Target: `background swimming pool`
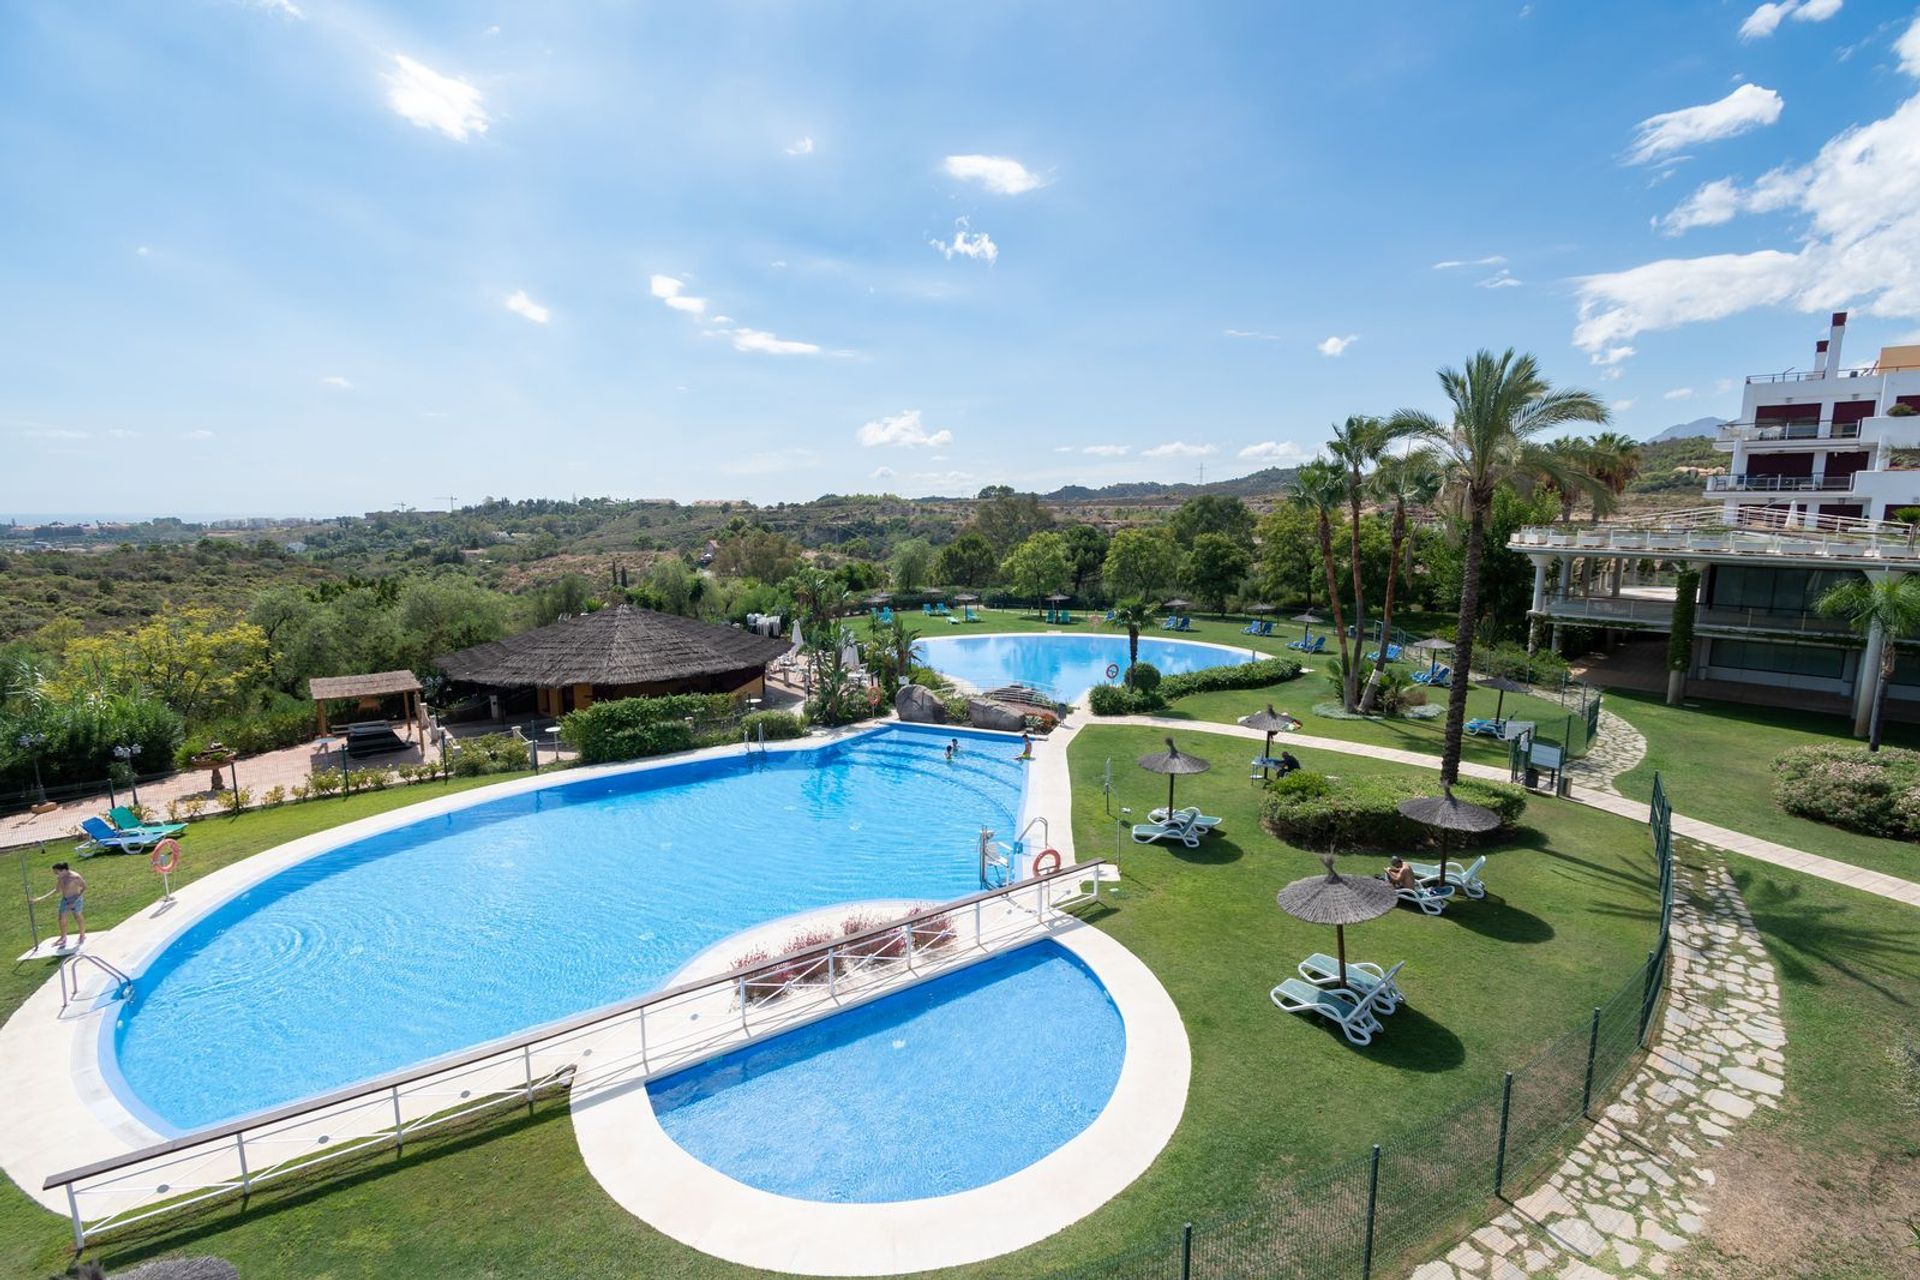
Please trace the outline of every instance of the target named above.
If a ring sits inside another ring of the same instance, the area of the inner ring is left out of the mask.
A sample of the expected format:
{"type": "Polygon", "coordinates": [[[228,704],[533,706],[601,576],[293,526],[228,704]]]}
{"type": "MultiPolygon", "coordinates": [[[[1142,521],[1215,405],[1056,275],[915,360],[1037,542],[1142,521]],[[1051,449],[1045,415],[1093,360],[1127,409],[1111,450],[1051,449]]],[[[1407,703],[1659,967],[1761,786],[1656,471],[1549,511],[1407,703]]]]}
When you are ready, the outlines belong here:
{"type": "Polygon", "coordinates": [[[501,798],[341,847],[281,872],[192,925],[144,970],[113,1031],[113,1057],[130,1103],[162,1128],[190,1129],[310,1095],[656,988],[699,950],[755,923],[856,898],[949,898],[978,890],[977,831],[983,825],[1011,838],[1025,779],[1003,739],[972,738],[953,764],[943,758],[947,736],[891,728],[815,750],[674,765],[501,798]]]}
{"type": "MultiPolygon", "coordinates": [[[[1053,635],[1027,634],[929,637],[921,642],[926,663],[938,671],[982,689],[1018,682],[1036,685],[1064,701],[1075,701],[1096,684],[1111,683],[1104,671],[1110,664],[1124,669],[1128,660],[1127,638],[1124,631],[1053,635]]],[[[1208,667],[1246,662],[1262,656],[1249,650],[1141,635],[1139,657],[1168,676],[1208,667]]]]}
{"type": "Polygon", "coordinates": [[[716,1170],[760,1190],[807,1200],[876,1203],[951,1194],[987,1184],[1034,1163],[1086,1128],[1104,1108],[1115,1088],[1126,1047],[1122,1019],[1104,988],[1074,955],[1044,941],[652,1083],[649,1093],[661,1126],[681,1147],[716,1170]]]}

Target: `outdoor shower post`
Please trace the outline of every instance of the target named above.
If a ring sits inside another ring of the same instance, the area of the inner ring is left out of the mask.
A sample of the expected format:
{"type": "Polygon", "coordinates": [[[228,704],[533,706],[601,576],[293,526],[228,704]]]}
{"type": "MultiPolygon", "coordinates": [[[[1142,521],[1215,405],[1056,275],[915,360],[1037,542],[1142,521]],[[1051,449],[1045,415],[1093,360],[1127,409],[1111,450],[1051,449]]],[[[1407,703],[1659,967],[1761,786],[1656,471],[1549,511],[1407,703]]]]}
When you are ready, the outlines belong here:
{"type": "Polygon", "coordinates": [[[1183,1223],[1180,1248],[1180,1280],[1190,1280],[1191,1269],[1193,1226],[1191,1222],[1183,1223]]]}
{"type": "Polygon", "coordinates": [[[1510,1109],[1513,1079],[1513,1073],[1509,1071],[1504,1074],[1502,1090],[1501,1111],[1496,1158],[1494,1195],[1496,1199],[1503,1199],[1504,1178],[1509,1130],[1510,1109]]]}
{"type": "Polygon", "coordinates": [[[1371,1150],[1362,1264],[1362,1280],[1370,1280],[1374,1244],[1381,1147],[1376,1143],[1371,1150]]]}
{"type": "Polygon", "coordinates": [[[1595,1006],[1592,1013],[1588,1051],[1583,1092],[1582,1117],[1589,1117],[1593,1087],[1601,1012],[1600,1008],[1595,1006]]]}
{"type": "MultiPolygon", "coordinates": [[[[40,937],[38,933],[33,893],[29,879],[26,854],[23,849],[19,857],[19,863],[22,880],[23,893],[26,903],[33,949],[37,950],[40,937]]],[[[38,851],[44,856],[44,842],[39,842],[38,851]]]]}

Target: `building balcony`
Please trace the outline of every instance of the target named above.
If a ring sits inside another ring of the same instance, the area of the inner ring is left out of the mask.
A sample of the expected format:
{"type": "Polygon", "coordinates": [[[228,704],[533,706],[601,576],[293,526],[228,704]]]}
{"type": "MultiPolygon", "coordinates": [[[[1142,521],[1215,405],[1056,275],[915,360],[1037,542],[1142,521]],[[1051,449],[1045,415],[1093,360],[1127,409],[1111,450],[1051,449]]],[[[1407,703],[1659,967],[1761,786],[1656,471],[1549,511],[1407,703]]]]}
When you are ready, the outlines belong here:
{"type": "Polygon", "coordinates": [[[1876,364],[1834,371],[1804,370],[1746,376],[1745,382],[1750,385],[1877,377],[1887,373],[1905,371],[1920,367],[1909,365],[1882,365],[1876,364]]]}
{"type": "MultiPolygon", "coordinates": [[[[1670,589],[1662,596],[1548,598],[1539,614],[1547,619],[1589,626],[1612,626],[1661,630],[1670,627],[1674,605],[1670,589]]],[[[1706,634],[1839,637],[1851,634],[1847,621],[1814,614],[1784,613],[1762,610],[1703,606],[1696,610],[1695,629],[1706,634]]]]}
{"type": "Polygon", "coordinates": [[[1507,544],[1511,550],[1536,556],[1592,556],[1737,563],[1765,560],[1831,565],[1920,567],[1920,531],[1911,526],[1868,519],[1823,515],[1810,511],[1789,514],[1755,505],[1738,507],[1730,514],[1723,505],[1668,513],[1642,521],[1579,526],[1529,526],[1516,531],[1507,544]]]}
{"type": "Polygon", "coordinates": [[[1729,452],[1739,443],[1750,447],[1795,444],[1824,441],[1848,441],[1861,439],[1861,421],[1841,423],[1809,421],[1785,423],[1734,422],[1721,426],[1715,441],[1716,448],[1729,452]]]}
{"type": "Polygon", "coordinates": [[[1812,475],[1802,476],[1741,474],[1737,475],[1711,476],[1706,478],[1706,493],[1847,493],[1853,489],[1853,475],[1837,476],[1812,475]]]}

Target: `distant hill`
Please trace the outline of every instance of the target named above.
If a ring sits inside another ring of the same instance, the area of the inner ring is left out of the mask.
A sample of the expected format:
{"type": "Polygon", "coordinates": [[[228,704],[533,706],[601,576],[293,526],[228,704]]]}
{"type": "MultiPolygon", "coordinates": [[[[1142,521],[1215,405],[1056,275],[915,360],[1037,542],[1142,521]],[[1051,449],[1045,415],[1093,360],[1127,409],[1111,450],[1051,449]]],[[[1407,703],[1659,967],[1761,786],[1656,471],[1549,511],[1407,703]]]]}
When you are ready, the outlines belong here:
{"type": "Polygon", "coordinates": [[[1275,496],[1284,493],[1292,483],[1297,469],[1273,467],[1260,470],[1241,477],[1202,484],[1192,483],[1122,482],[1095,488],[1079,485],[1069,485],[1041,495],[1042,501],[1053,503],[1091,503],[1181,499],[1203,494],[1249,497],[1275,496]]]}
{"type": "MultiPolygon", "coordinates": [[[[1637,494],[1696,491],[1704,488],[1704,474],[1724,471],[1729,456],[1716,451],[1711,440],[1703,436],[1686,435],[1667,439],[1655,439],[1640,447],[1641,461],[1639,474],[1627,491],[1637,494]]],[[[1714,418],[1701,421],[1718,422],[1714,418]]]]}
{"type": "Polygon", "coordinates": [[[1697,437],[1710,437],[1716,435],[1720,427],[1731,420],[1708,416],[1673,425],[1649,438],[1648,443],[1657,443],[1697,437]]]}

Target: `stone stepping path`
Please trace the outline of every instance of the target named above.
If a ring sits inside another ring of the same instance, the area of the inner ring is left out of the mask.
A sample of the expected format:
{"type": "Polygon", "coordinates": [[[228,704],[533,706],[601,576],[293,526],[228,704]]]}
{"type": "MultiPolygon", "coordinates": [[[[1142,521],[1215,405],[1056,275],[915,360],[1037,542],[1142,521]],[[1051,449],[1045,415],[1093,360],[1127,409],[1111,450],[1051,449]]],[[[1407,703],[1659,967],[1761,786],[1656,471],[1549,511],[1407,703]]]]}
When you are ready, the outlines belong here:
{"type": "Polygon", "coordinates": [[[1580,785],[1618,795],[1615,780],[1639,765],[1646,757],[1648,745],[1644,735],[1625,720],[1602,707],[1599,715],[1599,733],[1588,755],[1568,765],[1568,772],[1580,785]]]}
{"type": "Polygon", "coordinates": [[[1779,1013],[1779,984],[1751,917],[1726,867],[1716,864],[1690,892],[1684,871],[1675,907],[1669,993],[1657,1036],[1637,1073],[1550,1177],[1444,1255],[1413,1270],[1411,1280],[1516,1280],[1526,1277],[1596,1280],[1607,1277],[1665,1277],[1676,1258],[1703,1229],[1705,1190],[1714,1186],[1713,1153],[1758,1109],[1776,1107],[1784,1089],[1785,1030],[1779,1013]]]}

